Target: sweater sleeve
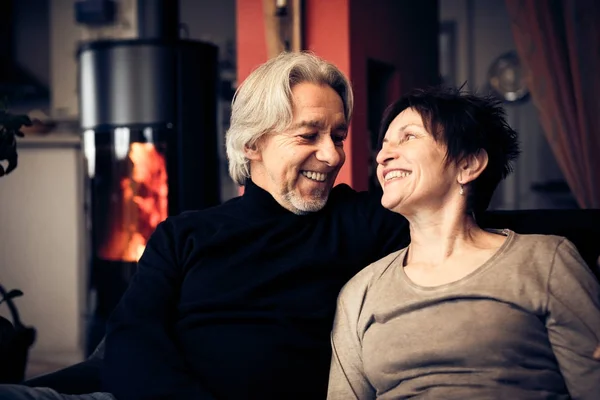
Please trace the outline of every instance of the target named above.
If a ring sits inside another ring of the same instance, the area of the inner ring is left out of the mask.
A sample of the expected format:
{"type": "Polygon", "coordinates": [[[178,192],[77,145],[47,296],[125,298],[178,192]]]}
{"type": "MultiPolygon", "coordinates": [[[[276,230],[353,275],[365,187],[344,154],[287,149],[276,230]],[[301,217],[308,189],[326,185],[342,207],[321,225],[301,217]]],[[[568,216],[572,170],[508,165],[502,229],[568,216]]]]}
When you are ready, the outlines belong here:
{"type": "Polygon", "coordinates": [[[600,393],[600,360],[593,360],[593,353],[600,340],[600,286],[594,276],[581,258],[574,245],[564,238],[557,246],[548,281],[548,317],[546,323],[551,344],[572,399],[597,399],[600,393]]]}
{"type": "Polygon", "coordinates": [[[208,392],[188,370],[183,357],[172,338],[178,296],[182,278],[176,259],[171,226],[168,220],[159,225],[149,240],[128,288],[112,314],[107,325],[106,349],[103,367],[103,390],[113,393],[117,398],[130,400],[141,399],[214,399],[208,392]]]}
{"type": "Polygon", "coordinates": [[[358,330],[358,321],[363,300],[366,293],[366,285],[362,282],[365,275],[365,269],[343,288],[338,299],[337,309],[331,336],[332,354],[327,400],[367,400],[376,398],[376,393],[364,373],[362,355],[362,346],[358,330]]]}
{"type": "Polygon", "coordinates": [[[369,224],[370,231],[374,240],[374,244],[376,252],[375,257],[371,262],[384,257],[391,253],[407,246],[410,240],[409,225],[406,219],[402,215],[384,208],[381,204],[382,190],[379,188],[370,191],[359,193],[363,196],[362,203],[362,211],[369,224]]]}

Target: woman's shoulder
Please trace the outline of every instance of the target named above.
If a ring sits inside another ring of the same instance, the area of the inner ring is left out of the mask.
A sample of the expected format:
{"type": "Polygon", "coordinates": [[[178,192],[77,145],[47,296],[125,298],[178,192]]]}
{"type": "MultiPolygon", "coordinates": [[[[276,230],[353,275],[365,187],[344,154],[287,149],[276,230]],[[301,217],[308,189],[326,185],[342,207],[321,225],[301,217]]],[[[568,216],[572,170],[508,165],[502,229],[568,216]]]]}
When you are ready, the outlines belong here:
{"type": "Polygon", "coordinates": [[[396,261],[402,259],[405,252],[406,252],[406,248],[393,252],[386,256],[370,264],[360,271],[346,283],[340,292],[340,298],[343,302],[345,298],[357,298],[362,294],[366,294],[370,287],[385,274],[385,272],[397,265],[396,261]]]}
{"type": "Polygon", "coordinates": [[[587,265],[581,256],[576,246],[566,237],[555,235],[531,234],[519,234],[513,233],[514,237],[514,242],[510,249],[510,256],[516,257],[516,261],[527,262],[528,270],[538,270],[544,274],[557,273],[563,270],[586,270],[591,273],[587,265]]]}
{"type": "Polygon", "coordinates": [[[575,246],[565,237],[556,235],[536,234],[520,234],[513,232],[512,233],[516,247],[528,252],[548,254],[550,252],[554,252],[558,249],[564,247],[575,249],[575,246]]]}
{"type": "Polygon", "coordinates": [[[343,313],[347,319],[356,323],[359,321],[370,287],[390,269],[397,265],[396,260],[401,259],[405,250],[405,249],[394,252],[383,258],[367,266],[347,282],[339,293],[337,307],[339,313],[343,313]]]}

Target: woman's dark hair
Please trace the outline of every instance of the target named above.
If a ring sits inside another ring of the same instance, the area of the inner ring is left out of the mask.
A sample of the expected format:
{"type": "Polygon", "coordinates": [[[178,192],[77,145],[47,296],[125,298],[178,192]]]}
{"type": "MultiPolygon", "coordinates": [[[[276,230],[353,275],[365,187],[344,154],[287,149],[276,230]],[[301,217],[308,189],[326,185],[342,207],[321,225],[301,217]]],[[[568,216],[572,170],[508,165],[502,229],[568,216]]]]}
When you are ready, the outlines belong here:
{"type": "Polygon", "coordinates": [[[480,176],[471,183],[468,191],[467,210],[475,213],[485,211],[499,182],[513,170],[513,162],[520,153],[517,134],[506,122],[505,113],[500,101],[496,98],[471,94],[460,89],[441,86],[412,91],[388,107],[384,114],[379,132],[378,149],[381,149],[383,139],[392,121],[405,109],[411,108],[419,113],[427,130],[437,142],[445,144],[447,148],[446,159],[447,164],[458,162],[468,156],[474,155],[483,149],[488,153],[488,164],[480,176]]]}

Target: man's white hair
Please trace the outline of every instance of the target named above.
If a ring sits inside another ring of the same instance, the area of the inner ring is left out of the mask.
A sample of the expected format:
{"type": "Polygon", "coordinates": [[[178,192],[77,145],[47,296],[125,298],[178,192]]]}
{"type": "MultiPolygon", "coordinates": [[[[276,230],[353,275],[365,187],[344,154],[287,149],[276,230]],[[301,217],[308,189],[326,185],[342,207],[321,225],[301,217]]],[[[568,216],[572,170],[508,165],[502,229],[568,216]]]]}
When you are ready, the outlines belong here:
{"type": "Polygon", "coordinates": [[[353,92],[348,78],[334,65],[309,52],[285,52],[256,68],[236,91],[232,103],[230,127],[226,134],[226,150],[229,163],[229,175],[238,184],[243,186],[250,175],[249,161],[245,156],[244,149],[255,145],[262,136],[270,132],[282,132],[291,124],[293,115],[292,106],[292,89],[296,84],[305,82],[329,86],[339,94],[343,103],[346,123],[350,123],[353,107],[353,92]]]}

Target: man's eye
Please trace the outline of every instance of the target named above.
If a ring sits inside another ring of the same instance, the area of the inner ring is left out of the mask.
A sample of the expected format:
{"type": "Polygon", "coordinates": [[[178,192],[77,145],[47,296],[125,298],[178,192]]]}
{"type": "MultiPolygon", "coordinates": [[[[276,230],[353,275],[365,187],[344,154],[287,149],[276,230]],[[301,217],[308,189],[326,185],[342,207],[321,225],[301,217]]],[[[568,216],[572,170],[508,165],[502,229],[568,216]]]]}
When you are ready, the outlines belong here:
{"type": "Polygon", "coordinates": [[[343,145],[344,140],[345,142],[346,136],[344,135],[332,135],[332,141],[333,141],[335,145],[339,145],[339,146],[343,145]]]}

